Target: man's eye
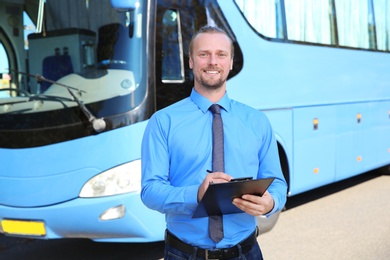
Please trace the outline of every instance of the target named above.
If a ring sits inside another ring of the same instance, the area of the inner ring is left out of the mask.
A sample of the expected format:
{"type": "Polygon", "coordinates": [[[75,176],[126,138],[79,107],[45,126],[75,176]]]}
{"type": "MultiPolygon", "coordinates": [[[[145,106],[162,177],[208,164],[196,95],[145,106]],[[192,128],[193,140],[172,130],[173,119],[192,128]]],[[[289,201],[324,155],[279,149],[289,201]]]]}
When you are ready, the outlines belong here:
{"type": "Polygon", "coordinates": [[[202,57],[206,57],[208,55],[205,53],[200,53],[199,56],[202,57]]]}

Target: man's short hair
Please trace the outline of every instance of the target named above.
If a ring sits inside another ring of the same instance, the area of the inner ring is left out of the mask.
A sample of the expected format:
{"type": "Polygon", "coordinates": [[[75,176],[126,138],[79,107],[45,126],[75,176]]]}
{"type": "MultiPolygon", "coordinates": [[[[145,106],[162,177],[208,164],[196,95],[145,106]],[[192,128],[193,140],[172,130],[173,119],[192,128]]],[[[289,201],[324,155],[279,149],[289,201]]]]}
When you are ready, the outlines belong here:
{"type": "Polygon", "coordinates": [[[227,36],[231,43],[231,51],[232,59],[234,56],[234,48],[233,41],[229,35],[228,36],[227,32],[220,28],[216,26],[213,26],[207,25],[202,27],[193,35],[189,45],[189,55],[191,56],[193,52],[193,44],[194,40],[199,34],[204,33],[219,33],[223,34],[227,36]]]}

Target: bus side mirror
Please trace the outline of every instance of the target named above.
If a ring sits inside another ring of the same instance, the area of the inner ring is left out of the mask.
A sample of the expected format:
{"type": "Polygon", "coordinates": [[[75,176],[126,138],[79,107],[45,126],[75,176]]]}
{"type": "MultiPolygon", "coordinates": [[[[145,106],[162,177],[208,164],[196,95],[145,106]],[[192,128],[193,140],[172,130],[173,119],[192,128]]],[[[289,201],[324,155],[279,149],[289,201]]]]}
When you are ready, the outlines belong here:
{"type": "Polygon", "coordinates": [[[140,4],[139,1],[141,0],[111,0],[111,5],[115,10],[120,11],[127,11],[136,9],[140,4]]]}

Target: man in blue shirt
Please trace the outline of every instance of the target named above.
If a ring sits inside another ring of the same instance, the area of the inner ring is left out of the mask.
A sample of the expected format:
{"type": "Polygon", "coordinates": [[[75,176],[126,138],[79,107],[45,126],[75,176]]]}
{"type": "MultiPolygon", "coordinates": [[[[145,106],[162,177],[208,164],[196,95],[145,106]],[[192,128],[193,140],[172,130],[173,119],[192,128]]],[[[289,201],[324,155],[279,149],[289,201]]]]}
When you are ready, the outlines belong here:
{"type": "Polygon", "coordinates": [[[287,186],[281,171],[276,141],[269,122],[263,113],[248,106],[230,99],[226,91],[226,79],[233,65],[234,48],[232,41],[224,31],[216,27],[206,26],[195,34],[190,44],[190,66],[194,74],[194,87],[189,97],[159,111],[152,116],[146,128],[142,144],[142,188],[141,197],[145,205],[166,215],[167,226],[165,259],[200,259],[238,259],[244,256],[248,259],[262,259],[261,251],[256,239],[256,216],[263,215],[269,216],[282,209],[286,201],[287,186]],[[233,200],[233,204],[245,212],[243,213],[223,215],[223,239],[215,243],[209,236],[207,217],[191,218],[194,212],[210,183],[228,182],[233,178],[246,177],[250,176],[255,179],[271,177],[276,178],[262,197],[248,194],[233,200]],[[224,133],[224,150],[225,172],[210,172],[212,161],[212,127],[213,115],[208,108],[213,104],[220,104],[224,133]]]}

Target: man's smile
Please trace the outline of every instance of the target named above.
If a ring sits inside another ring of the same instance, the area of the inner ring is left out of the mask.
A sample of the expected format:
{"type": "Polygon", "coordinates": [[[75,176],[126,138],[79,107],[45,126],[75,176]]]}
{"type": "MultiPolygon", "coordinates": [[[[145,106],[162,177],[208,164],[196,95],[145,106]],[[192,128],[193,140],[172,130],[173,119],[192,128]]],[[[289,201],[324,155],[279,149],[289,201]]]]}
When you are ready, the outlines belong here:
{"type": "Polygon", "coordinates": [[[204,69],[203,71],[207,74],[219,74],[220,72],[220,70],[212,69],[204,69]]]}

